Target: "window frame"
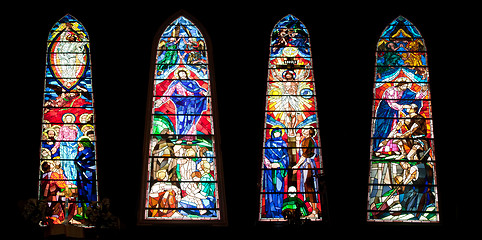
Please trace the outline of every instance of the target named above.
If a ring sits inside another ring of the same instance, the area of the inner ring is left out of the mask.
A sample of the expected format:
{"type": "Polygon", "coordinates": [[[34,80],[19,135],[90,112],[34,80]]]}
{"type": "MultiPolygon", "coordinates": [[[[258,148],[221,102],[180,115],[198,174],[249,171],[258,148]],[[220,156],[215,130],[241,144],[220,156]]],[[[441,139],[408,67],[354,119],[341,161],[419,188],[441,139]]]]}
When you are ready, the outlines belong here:
{"type": "Polygon", "coordinates": [[[142,177],[138,216],[137,224],[143,226],[167,225],[182,226],[191,225],[224,226],[228,226],[225,196],[224,176],[223,165],[221,150],[221,137],[219,125],[215,78],[214,73],[214,65],[212,51],[212,42],[203,25],[195,18],[184,10],[180,10],[169,17],[164,21],[155,35],[151,50],[150,67],[147,95],[144,135],[142,177]],[[206,97],[211,99],[211,113],[200,115],[212,117],[212,122],[214,134],[208,135],[213,137],[214,141],[215,157],[217,190],[219,196],[216,196],[219,207],[219,219],[205,219],[201,220],[191,219],[182,220],[172,219],[146,219],[146,202],[148,198],[147,185],[150,178],[148,175],[149,159],[152,158],[149,154],[149,149],[152,125],[152,118],[154,114],[152,109],[154,96],[154,82],[159,79],[155,79],[156,61],[158,50],[158,45],[161,38],[168,26],[181,16],[192,22],[194,26],[198,29],[204,39],[206,46],[207,57],[208,61],[207,66],[210,76],[206,79],[198,79],[202,81],[210,81],[211,95],[206,97]]]}

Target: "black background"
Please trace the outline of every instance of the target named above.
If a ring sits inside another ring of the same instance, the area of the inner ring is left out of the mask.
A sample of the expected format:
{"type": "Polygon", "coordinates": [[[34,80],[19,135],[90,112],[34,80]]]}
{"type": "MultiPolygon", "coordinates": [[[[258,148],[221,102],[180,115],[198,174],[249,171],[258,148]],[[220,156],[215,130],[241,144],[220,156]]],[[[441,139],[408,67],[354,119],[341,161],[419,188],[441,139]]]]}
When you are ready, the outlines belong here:
{"type": "Polygon", "coordinates": [[[467,137],[477,134],[477,106],[481,100],[473,101],[470,91],[479,89],[474,85],[481,79],[475,74],[480,40],[474,5],[425,4],[418,2],[381,2],[373,4],[356,4],[344,1],[331,3],[298,1],[265,3],[216,1],[212,4],[202,1],[169,3],[161,1],[99,3],[83,1],[78,3],[65,2],[34,4],[13,3],[3,7],[1,17],[3,50],[2,77],[3,109],[2,118],[5,142],[2,146],[4,169],[2,199],[9,213],[1,214],[11,225],[8,229],[22,235],[33,234],[20,215],[22,202],[37,195],[38,162],[41,127],[46,41],[49,30],[65,14],[70,13],[84,25],[90,35],[96,123],[99,190],[100,198],[111,198],[113,213],[121,219],[121,230],[113,234],[129,237],[151,236],[157,239],[164,235],[178,237],[199,234],[206,236],[250,236],[256,234],[276,235],[294,232],[324,235],[358,237],[371,236],[379,238],[442,236],[449,233],[468,234],[471,215],[480,213],[474,194],[480,194],[478,183],[469,180],[478,172],[472,164],[480,160],[477,150],[472,148],[467,137]],[[219,115],[222,157],[224,168],[228,221],[228,227],[177,227],[169,226],[141,227],[136,224],[142,178],[142,155],[152,42],[163,21],[183,8],[203,25],[212,42],[210,62],[214,67],[219,115]],[[383,29],[399,15],[404,16],[418,28],[426,42],[430,72],[434,126],[441,219],[440,224],[366,224],[366,209],[373,81],[376,43],[383,29]],[[313,224],[302,227],[274,227],[257,224],[258,182],[262,143],[269,40],[273,26],[286,14],[293,14],[305,24],[310,32],[319,112],[321,144],[328,186],[329,223],[313,224]]]}

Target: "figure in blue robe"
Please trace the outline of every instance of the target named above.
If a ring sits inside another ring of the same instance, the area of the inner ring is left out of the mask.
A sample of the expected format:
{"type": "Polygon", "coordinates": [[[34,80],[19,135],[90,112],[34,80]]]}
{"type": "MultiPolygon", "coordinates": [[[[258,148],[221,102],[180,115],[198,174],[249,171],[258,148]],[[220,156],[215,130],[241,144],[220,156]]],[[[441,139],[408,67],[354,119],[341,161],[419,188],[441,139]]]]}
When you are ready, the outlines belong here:
{"type": "MultiPolygon", "coordinates": [[[[66,161],[62,161],[62,166],[66,179],[71,180],[76,179],[77,173],[77,169],[76,169],[74,161],[69,161],[76,158],[78,151],[78,143],[76,142],[82,135],[83,134],[80,129],[77,125],[74,125],[76,132],[77,130],[76,137],[73,141],[60,141],[59,147],[59,151],[58,149],[60,159],[64,160],[68,160],[66,161]]],[[[71,182],[75,185],[75,181],[71,182]]]]}
{"type": "Polygon", "coordinates": [[[265,201],[266,218],[283,218],[282,214],[283,200],[283,193],[273,194],[279,192],[284,192],[284,177],[288,174],[286,169],[289,165],[289,160],[287,148],[287,143],[282,139],[281,134],[282,133],[281,129],[273,129],[271,133],[271,138],[266,141],[265,146],[265,152],[264,154],[267,161],[265,161],[265,165],[263,186],[266,193],[264,197],[265,201]],[[278,163],[281,170],[266,166],[268,164],[272,164],[274,163],[278,163]]]}
{"type": "MultiPolygon", "coordinates": [[[[393,118],[399,118],[399,111],[390,107],[387,101],[387,99],[383,99],[379,104],[376,114],[374,134],[373,135],[373,152],[377,151],[380,147],[379,148],[379,144],[388,137],[392,129],[393,118]]],[[[396,103],[400,105],[405,105],[416,104],[420,109],[422,105],[422,101],[416,98],[417,93],[416,93],[409,89],[405,89],[400,100],[399,99],[396,103]]],[[[403,109],[404,113],[408,115],[405,109],[403,109]]]]}
{"type": "Polygon", "coordinates": [[[176,134],[187,135],[193,126],[195,126],[200,118],[202,113],[207,109],[207,97],[202,93],[208,91],[201,87],[195,80],[191,80],[187,79],[187,73],[181,69],[179,72],[184,72],[183,77],[179,73],[181,79],[175,80],[169,85],[167,93],[172,97],[168,97],[174,104],[176,108],[176,134]],[[177,90],[181,88],[189,92],[188,96],[180,91],[177,90]]]}
{"type": "Polygon", "coordinates": [[[84,139],[80,140],[80,145],[82,143],[83,149],[77,153],[76,159],[77,177],[77,185],[79,196],[79,201],[87,202],[96,201],[96,194],[94,180],[95,182],[95,170],[96,172],[95,158],[94,145],[88,140],[84,139]]]}

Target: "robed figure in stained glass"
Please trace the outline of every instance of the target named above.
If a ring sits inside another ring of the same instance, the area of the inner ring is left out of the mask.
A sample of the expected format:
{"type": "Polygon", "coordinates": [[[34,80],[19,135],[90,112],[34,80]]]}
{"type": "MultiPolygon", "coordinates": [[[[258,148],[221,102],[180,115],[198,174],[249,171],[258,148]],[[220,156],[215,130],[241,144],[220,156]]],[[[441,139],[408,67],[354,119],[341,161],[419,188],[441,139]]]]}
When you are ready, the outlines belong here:
{"type": "MultiPolygon", "coordinates": [[[[54,155],[58,151],[60,152],[59,159],[74,159],[77,155],[78,149],[78,145],[77,141],[82,134],[79,127],[71,123],[75,123],[75,116],[70,113],[66,113],[63,117],[63,123],[65,123],[59,130],[55,145],[51,150],[54,155]]],[[[73,161],[66,161],[62,163],[63,167],[65,176],[69,179],[75,179],[77,175],[77,170],[73,161]]]]}
{"type": "Polygon", "coordinates": [[[266,210],[266,216],[272,218],[282,218],[283,197],[283,193],[285,189],[284,178],[287,174],[286,170],[289,165],[289,161],[287,147],[287,143],[281,137],[282,133],[282,129],[273,129],[271,132],[271,138],[267,140],[265,144],[264,163],[265,168],[270,170],[266,170],[263,177],[264,181],[263,186],[265,186],[265,191],[278,194],[265,194],[265,201],[272,203],[265,206],[266,210]]]}
{"type": "Polygon", "coordinates": [[[305,25],[298,19],[292,15],[287,15],[277,23],[271,35],[271,40],[267,86],[263,155],[261,169],[260,214],[259,221],[279,221],[307,219],[315,221],[321,221],[325,204],[321,195],[319,178],[323,177],[322,161],[320,151],[318,124],[318,115],[316,105],[315,85],[309,35],[305,25]]]}
{"type": "Polygon", "coordinates": [[[187,69],[182,69],[177,71],[178,79],[174,80],[168,87],[167,91],[162,94],[165,96],[173,96],[171,97],[162,97],[156,101],[154,106],[157,108],[169,100],[173,102],[176,108],[175,113],[177,114],[176,119],[176,133],[183,135],[191,135],[196,133],[196,124],[199,119],[201,114],[207,109],[207,99],[203,97],[207,94],[207,90],[199,86],[199,84],[195,81],[187,81],[187,69]]]}
{"type": "Polygon", "coordinates": [[[96,158],[95,149],[96,145],[94,113],[90,58],[90,46],[88,34],[82,24],[72,16],[67,14],[53,26],[48,36],[42,125],[42,134],[40,156],[40,167],[39,200],[47,201],[46,220],[39,224],[43,225],[67,223],[86,225],[86,210],[92,201],[98,201],[97,187],[96,158]]]}
{"type": "Polygon", "coordinates": [[[383,32],[377,45],[372,122],[372,133],[367,217],[369,221],[398,222],[439,222],[438,203],[438,191],[435,164],[433,126],[426,47],[423,39],[415,26],[402,16],[395,18],[383,32]]]}
{"type": "Polygon", "coordinates": [[[139,219],[141,223],[150,224],[158,222],[169,223],[175,223],[195,221],[198,223],[215,224],[225,221],[222,210],[224,202],[220,188],[220,177],[218,145],[218,134],[215,127],[215,112],[213,91],[207,52],[206,38],[192,21],[183,15],[178,15],[159,32],[155,44],[155,52],[153,56],[153,66],[151,75],[150,100],[148,112],[149,118],[149,130],[146,134],[145,175],[145,183],[142,198],[142,203],[139,219]]]}
{"type": "Polygon", "coordinates": [[[393,120],[407,115],[407,109],[410,108],[410,104],[416,104],[420,109],[422,102],[419,100],[426,97],[427,93],[426,86],[417,93],[410,89],[411,81],[409,78],[400,76],[393,81],[394,85],[386,89],[383,93],[382,98],[377,109],[374,129],[375,131],[373,136],[375,139],[373,145],[378,154],[384,153],[392,151],[400,152],[397,147],[393,147],[392,139],[387,141],[387,138],[396,126],[396,121],[393,120]]]}

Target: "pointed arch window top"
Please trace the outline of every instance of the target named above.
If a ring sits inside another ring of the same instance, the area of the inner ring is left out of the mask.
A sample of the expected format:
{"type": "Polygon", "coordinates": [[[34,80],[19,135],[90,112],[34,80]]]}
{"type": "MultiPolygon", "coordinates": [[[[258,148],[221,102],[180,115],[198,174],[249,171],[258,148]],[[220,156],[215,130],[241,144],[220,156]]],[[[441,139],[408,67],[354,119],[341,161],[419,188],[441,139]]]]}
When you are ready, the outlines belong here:
{"type": "Polygon", "coordinates": [[[189,20],[185,17],[181,16],[175,20],[168,26],[164,32],[163,31],[162,37],[199,37],[203,37],[201,33],[197,27],[189,20]]]}
{"type": "Polygon", "coordinates": [[[288,14],[288,15],[282,18],[276,25],[273,30],[274,31],[281,29],[298,29],[304,31],[307,35],[308,33],[308,32],[305,26],[299,19],[294,16],[290,14],[288,14]]]}
{"type": "Polygon", "coordinates": [[[57,36],[59,32],[69,31],[74,32],[81,35],[82,37],[75,40],[78,41],[88,41],[89,39],[87,32],[82,24],[76,18],[69,14],[67,14],[63,17],[56,23],[54,25],[51,29],[48,37],[48,41],[56,41],[57,36]]]}
{"type": "Polygon", "coordinates": [[[157,50],[157,56],[155,76],[156,79],[171,79],[178,78],[178,74],[179,70],[187,69],[189,71],[183,71],[190,75],[186,76],[190,79],[209,79],[209,72],[207,66],[208,62],[206,41],[199,29],[189,20],[185,16],[180,16],[167,26],[159,39],[157,50]],[[181,66],[184,68],[178,68],[173,66],[181,66]]]}
{"type": "Polygon", "coordinates": [[[399,16],[388,25],[386,29],[382,32],[381,38],[414,38],[422,38],[422,37],[418,30],[412,23],[402,16],[399,16]]]}
{"type": "Polygon", "coordinates": [[[297,18],[290,14],[281,19],[275,26],[271,34],[271,46],[270,57],[298,57],[311,58],[311,46],[309,38],[309,34],[304,24],[297,18]]]}
{"type": "Polygon", "coordinates": [[[390,81],[401,76],[408,77],[411,81],[422,82],[428,82],[427,55],[425,42],[421,35],[415,26],[403,17],[399,16],[389,25],[384,30],[377,44],[377,57],[376,61],[377,73],[375,80],[377,82],[385,82],[390,81]]]}

